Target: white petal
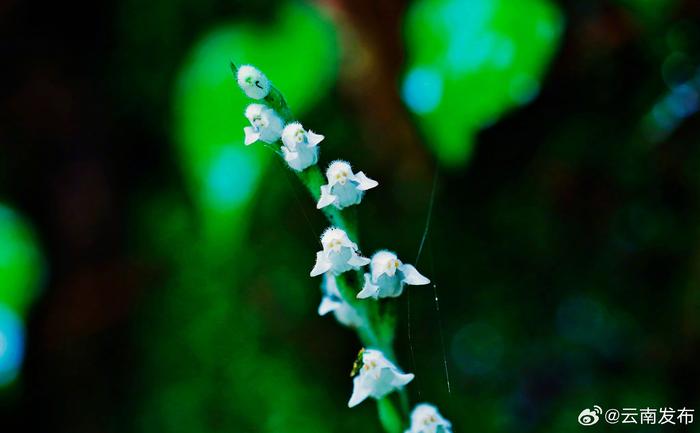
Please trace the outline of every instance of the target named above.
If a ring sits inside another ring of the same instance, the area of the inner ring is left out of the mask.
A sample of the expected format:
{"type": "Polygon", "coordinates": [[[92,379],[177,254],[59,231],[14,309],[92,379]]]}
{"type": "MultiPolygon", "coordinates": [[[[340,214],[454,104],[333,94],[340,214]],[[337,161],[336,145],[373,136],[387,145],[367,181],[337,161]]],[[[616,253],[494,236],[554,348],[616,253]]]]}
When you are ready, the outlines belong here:
{"type": "Polygon", "coordinates": [[[371,283],[371,278],[369,273],[364,273],[365,281],[364,285],[361,291],[357,295],[357,299],[365,299],[371,297],[375,297],[377,293],[378,286],[371,283]]]}
{"type": "Polygon", "coordinates": [[[249,145],[253,143],[259,139],[260,135],[257,131],[256,133],[253,127],[247,126],[249,127],[244,127],[245,137],[244,141],[245,145],[249,145]]]}
{"type": "Polygon", "coordinates": [[[286,147],[282,147],[282,150],[284,154],[284,159],[288,162],[296,160],[299,156],[298,152],[289,151],[286,147]]]}
{"type": "Polygon", "coordinates": [[[307,138],[309,146],[310,147],[316,146],[317,145],[325,138],[323,135],[317,134],[309,130],[308,132],[307,130],[307,138]]]}
{"type": "Polygon", "coordinates": [[[323,185],[320,187],[321,191],[321,195],[317,204],[317,210],[327,206],[331,204],[335,201],[337,197],[331,194],[331,185],[323,185]]]}
{"type": "Polygon", "coordinates": [[[321,302],[318,308],[318,315],[322,316],[328,313],[337,309],[341,304],[335,301],[328,297],[324,297],[321,302]]]}
{"type": "Polygon", "coordinates": [[[320,275],[326,272],[332,268],[332,264],[323,251],[317,252],[316,262],[314,267],[310,273],[312,277],[320,275]]]}
{"type": "Polygon", "coordinates": [[[354,267],[361,267],[366,265],[370,263],[370,259],[363,257],[359,256],[358,254],[353,251],[349,260],[348,259],[348,264],[349,264],[354,267]]]}
{"type": "Polygon", "coordinates": [[[326,274],[323,281],[322,288],[324,295],[341,298],[340,292],[335,277],[330,275],[326,274]]]}
{"type": "Polygon", "coordinates": [[[348,403],[348,407],[351,408],[357,405],[366,399],[370,394],[372,390],[368,387],[362,386],[360,383],[360,378],[358,375],[354,380],[354,386],[352,395],[348,403]]]}
{"type": "Polygon", "coordinates": [[[353,179],[358,183],[357,189],[364,191],[368,190],[377,186],[378,186],[378,182],[374,180],[369,178],[361,171],[353,175],[353,179]]]}
{"type": "Polygon", "coordinates": [[[394,377],[392,381],[392,386],[397,387],[401,387],[407,384],[413,380],[415,376],[411,373],[405,374],[399,373],[395,373],[394,377]]]}
{"type": "Polygon", "coordinates": [[[403,281],[407,284],[412,285],[425,285],[430,283],[430,280],[418,272],[415,267],[409,264],[404,264],[399,267],[399,269],[404,275],[403,281]]]}

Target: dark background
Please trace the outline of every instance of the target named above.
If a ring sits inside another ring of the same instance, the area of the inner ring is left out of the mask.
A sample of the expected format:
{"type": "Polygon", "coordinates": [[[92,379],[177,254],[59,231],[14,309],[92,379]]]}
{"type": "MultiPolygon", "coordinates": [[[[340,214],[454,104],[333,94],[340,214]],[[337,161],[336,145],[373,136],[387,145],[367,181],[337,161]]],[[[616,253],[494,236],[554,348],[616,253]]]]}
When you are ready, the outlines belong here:
{"type": "MultiPolygon", "coordinates": [[[[303,117],[330,125],[330,137],[377,129],[376,113],[397,132],[357,146],[355,158],[388,189],[367,197],[360,214],[367,253],[390,242],[386,229],[401,235],[392,246],[413,262],[422,235],[436,166],[439,173],[429,238],[418,267],[436,282],[440,311],[436,312],[432,289],[410,288],[413,356],[408,343],[406,297],[399,299],[398,353],[405,369],[419,376],[409,390],[413,401],[433,401],[459,431],[579,431],[576,416],[585,407],[697,407],[700,339],[699,122],[690,112],[674,121],[657,122],[650,113],[683,83],[700,90],[700,5],[692,1],[671,2],[646,14],[623,2],[558,2],[567,23],[536,98],[479,133],[470,161],[456,166],[436,164],[393,86],[355,86],[341,71],[351,61],[342,57],[338,82],[303,117]],[[446,392],[443,351],[449,368],[451,393],[446,392]]],[[[372,404],[349,411],[344,407],[351,388],[346,373],[359,346],[352,333],[315,314],[319,294],[305,272],[316,248],[313,236],[325,227],[299,183],[273,163],[252,205],[242,246],[216,258],[196,241],[201,222],[172,139],[173,86],[191,46],[214,24],[238,19],[266,21],[278,2],[201,1],[127,2],[62,2],[8,1],[0,3],[0,50],[3,68],[0,96],[0,198],[22,213],[35,230],[47,264],[47,281],[27,320],[27,347],[20,379],[0,395],[0,431],[107,432],[134,431],[380,431],[372,404]],[[242,341],[255,340],[255,353],[266,358],[267,384],[252,392],[262,379],[234,363],[258,363],[242,341]],[[203,310],[212,313],[222,298],[231,305],[191,333],[203,310]],[[237,273],[239,284],[230,288],[218,268],[237,273]],[[147,217],[162,221],[162,232],[143,229],[147,217]],[[276,382],[285,398],[266,405],[276,382]],[[249,289],[234,300],[228,293],[249,289]],[[247,393],[254,402],[240,403],[247,393]]],[[[344,28],[361,35],[372,56],[371,74],[398,81],[405,61],[399,29],[406,2],[337,1],[323,4],[341,15],[344,28]]],[[[327,154],[340,157],[345,150],[336,147],[327,154]]]]}

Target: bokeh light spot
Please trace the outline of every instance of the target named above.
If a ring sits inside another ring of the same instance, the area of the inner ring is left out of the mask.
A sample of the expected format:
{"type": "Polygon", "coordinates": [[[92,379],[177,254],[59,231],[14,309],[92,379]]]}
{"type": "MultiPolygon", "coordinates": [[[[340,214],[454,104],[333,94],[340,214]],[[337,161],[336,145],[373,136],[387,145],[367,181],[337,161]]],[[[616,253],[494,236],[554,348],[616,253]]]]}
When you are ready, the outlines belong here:
{"type": "Polygon", "coordinates": [[[247,148],[240,147],[229,147],[222,149],[221,153],[213,162],[207,177],[207,201],[215,208],[228,209],[244,203],[248,200],[253,192],[261,167],[250,152],[246,153],[247,148]]]}
{"type": "Polygon", "coordinates": [[[442,78],[438,72],[430,68],[424,68],[418,67],[409,71],[404,82],[403,91],[403,99],[412,111],[421,114],[429,113],[434,110],[439,104],[442,98],[443,84],[442,78]]]}
{"type": "Polygon", "coordinates": [[[12,382],[18,374],[22,362],[24,349],[24,334],[22,322],[18,316],[4,305],[0,303],[0,387],[4,386],[12,382]]]}

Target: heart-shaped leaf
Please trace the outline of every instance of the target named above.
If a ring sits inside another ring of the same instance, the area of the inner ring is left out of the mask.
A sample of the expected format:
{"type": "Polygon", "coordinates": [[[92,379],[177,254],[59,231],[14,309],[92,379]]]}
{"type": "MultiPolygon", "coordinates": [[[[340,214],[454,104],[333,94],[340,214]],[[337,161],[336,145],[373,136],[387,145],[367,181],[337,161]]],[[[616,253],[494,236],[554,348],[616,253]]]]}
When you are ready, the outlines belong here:
{"type": "Polygon", "coordinates": [[[538,92],[540,78],[555,49],[562,26],[562,20],[557,9],[546,0],[420,0],[412,4],[407,14],[405,32],[408,66],[402,85],[402,96],[409,109],[415,113],[428,141],[442,162],[454,165],[465,162],[471,153],[474,135],[482,128],[495,122],[508,108],[529,102],[538,92]]]}

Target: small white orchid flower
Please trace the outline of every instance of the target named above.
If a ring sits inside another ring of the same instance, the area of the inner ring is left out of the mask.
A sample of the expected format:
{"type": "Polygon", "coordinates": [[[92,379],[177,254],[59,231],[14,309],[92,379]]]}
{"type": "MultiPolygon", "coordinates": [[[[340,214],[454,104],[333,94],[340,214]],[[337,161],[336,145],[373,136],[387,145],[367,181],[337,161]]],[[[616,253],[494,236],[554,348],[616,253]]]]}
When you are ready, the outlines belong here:
{"type": "Polygon", "coordinates": [[[317,210],[332,204],[340,209],[356,204],[360,203],[365,191],[377,186],[378,182],[369,178],[361,171],[356,174],[354,174],[349,163],[339,160],[331,163],[326,172],[328,184],[321,186],[321,195],[317,205],[317,210]]]}
{"type": "Polygon", "coordinates": [[[270,83],[267,77],[258,69],[250,65],[244,65],[238,68],[237,77],[237,83],[245,93],[249,97],[253,99],[263,99],[270,93],[270,83]]]}
{"type": "Polygon", "coordinates": [[[249,145],[254,142],[260,140],[267,143],[274,143],[280,138],[284,125],[282,120],[274,110],[262,104],[253,103],[246,108],[245,115],[252,125],[244,128],[245,136],[245,145],[249,145]]]}
{"type": "Polygon", "coordinates": [[[344,300],[338,288],[336,279],[333,275],[324,274],[323,282],[321,287],[323,292],[323,297],[318,309],[318,314],[322,316],[332,312],[338,322],[346,326],[356,328],[362,326],[362,319],[353,307],[344,300]]]}
{"type": "Polygon", "coordinates": [[[370,263],[369,259],[358,255],[358,248],[356,244],[351,241],[344,230],[331,227],[326,230],[321,238],[323,249],[317,253],[315,266],[310,273],[311,277],[327,273],[334,275],[338,275],[351,269],[357,269],[370,263]]]}
{"type": "Polygon", "coordinates": [[[363,299],[371,297],[375,299],[390,297],[397,297],[401,295],[405,284],[412,285],[425,285],[430,283],[430,280],[418,272],[415,267],[409,264],[403,264],[393,252],[383,250],[375,253],[371,258],[370,273],[365,273],[365,282],[362,290],[357,294],[357,298],[363,299]]]}
{"type": "Polygon", "coordinates": [[[360,352],[359,369],[359,374],[356,375],[353,381],[353,393],[348,403],[348,407],[354,407],[370,396],[376,399],[380,399],[395,390],[401,388],[413,380],[414,375],[410,373],[407,374],[403,373],[378,350],[368,349],[360,352]]]}
{"type": "Polygon", "coordinates": [[[318,145],[325,137],[308,130],[307,132],[299,122],[294,122],[286,125],[282,133],[282,139],[283,143],[282,150],[285,160],[291,168],[297,171],[301,171],[317,162],[319,149],[318,145]]]}
{"type": "Polygon", "coordinates": [[[415,407],[411,415],[411,422],[410,429],[406,430],[405,433],[452,433],[451,423],[440,415],[436,407],[430,404],[422,403],[415,407]]]}

